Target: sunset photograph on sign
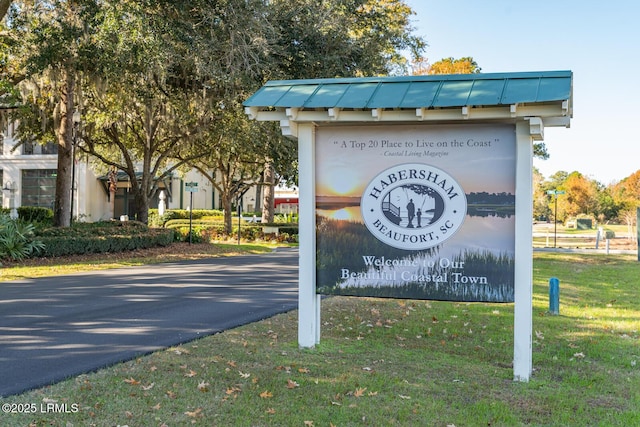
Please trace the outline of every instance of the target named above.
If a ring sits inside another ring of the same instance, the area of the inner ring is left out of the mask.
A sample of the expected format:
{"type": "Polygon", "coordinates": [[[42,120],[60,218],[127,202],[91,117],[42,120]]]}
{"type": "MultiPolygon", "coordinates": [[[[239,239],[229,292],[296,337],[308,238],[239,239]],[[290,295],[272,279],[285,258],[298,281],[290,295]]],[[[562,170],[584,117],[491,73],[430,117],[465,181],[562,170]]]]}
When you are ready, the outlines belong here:
{"type": "Polygon", "coordinates": [[[317,256],[316,285],[318,293],[323,294],[466,301],[512,302],[514,297],[515,207],[515,128],[510,125],[483,125],[458,127],[446,125],[414,125],[387,127],[320,127],[316,136],[316,224],[317,256]]]}

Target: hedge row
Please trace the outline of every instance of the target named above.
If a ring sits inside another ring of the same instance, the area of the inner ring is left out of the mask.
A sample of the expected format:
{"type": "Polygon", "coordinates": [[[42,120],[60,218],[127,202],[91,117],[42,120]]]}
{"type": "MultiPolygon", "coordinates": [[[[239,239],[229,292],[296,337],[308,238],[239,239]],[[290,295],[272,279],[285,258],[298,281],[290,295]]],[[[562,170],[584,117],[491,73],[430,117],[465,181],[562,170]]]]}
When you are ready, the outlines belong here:
{"type": "MultiPolygon", "coordinates": [[[[281,242],[297,242],[298,232],[298,228],[289,226],[279,228],[279,233],[264,233],[262,225],[250,224],[252,225],[242,225],[240,229],[241,239],[251,241],[259,240],[268,241],[275,240],[281,242]]],[[[236,239],[238,234],[238,227],[234,226],[231,233],[225,233],[224,224],[209,223],[193,224],[191,230],[191,241],[197,243],[236,239]]],[[[189,241],[189,223],[185,224],[173,224],[170,228],[176,231],[176,240],[181,241],[189,241]]]]}
{"type": "Polygon", "coordinates": [[[174,231],[169,229],[149,228],[144,224],[132,221],[124,223],[110,222],[85,224],[64,229],[58,228],[45,229],[38,232],[36,238],[45,244],[45,249],[40,252],[38,256],[49,257],[95,253],[120,252],[159,246],[166,246],[174,242],[174,231]]]}
{"type": "MultiPolygon", "coordinates": [[[[157,209],[150,209],[148,219],[149,225],[155,227],[162,227],[168,222],[176,220],[186,220],[223,221],[224,219],[224,211],[216,209],[195,209],[191,212],[184,209],[172,209],[166,210],[164,214],[160,216],[157,209]]],[[[298,214],[275,214],[276,221],[273,225],[292,224],[298,223],[298,214]]],[[[254,215],[260,219],[260,212],[243,212],[243,217],[251,217],[254,215]]],[[[236,216],[233,221],[238,221],[236,216]]]]}
{"type": "Polygon", "coordinates": [[[183,209],[176,209],[166,210],[162,216],[159,215],[157,209],[149,209],[148,222],[150,226],[161,227],[167,222],[171,220],[189,220],[190,216],[193,220],[208,219],[223,219],[224,215],[223,211],[210,209],[195,209],[191,211],[183,209]]]}
{"type": "Polygon", "coordinates": [[[225,226],[222,217],[218,220],[199,220],[201,219],[191,221],[187,219],[174,219],[167,221],[164,225],[165,228],[177,228],[187,226],[191,223],[193,227],[198,226],[218,226],[220,225],[225,226]]]}

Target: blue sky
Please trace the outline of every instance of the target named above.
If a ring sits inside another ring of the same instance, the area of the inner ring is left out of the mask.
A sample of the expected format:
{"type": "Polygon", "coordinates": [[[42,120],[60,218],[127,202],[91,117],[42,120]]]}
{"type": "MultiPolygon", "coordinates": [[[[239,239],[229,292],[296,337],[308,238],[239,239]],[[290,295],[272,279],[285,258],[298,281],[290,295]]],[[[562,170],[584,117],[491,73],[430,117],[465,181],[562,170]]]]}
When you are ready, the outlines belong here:
{"type": "Polygon", "coordinates": [[[573,70],[574,113],[570,128],[545,128],[545,142],[551,157],[547,161],[534,160],[534,165],[547,177],[560,170],[570,172],[577,171],[606,185],[624,178],[640,169],[640,109],[637,104],[640,100],[640,26],[637,21],[640,17],[640,3],[636,0],[583,1],[577,0],[539,0],[532,2],[515,0],[404,0],[417,14],[412,17],[415,33],[424,37],[428,44],[425,56],[432,62],[448,57],[473,57],[485,73],[566,70],[573,70]]]}

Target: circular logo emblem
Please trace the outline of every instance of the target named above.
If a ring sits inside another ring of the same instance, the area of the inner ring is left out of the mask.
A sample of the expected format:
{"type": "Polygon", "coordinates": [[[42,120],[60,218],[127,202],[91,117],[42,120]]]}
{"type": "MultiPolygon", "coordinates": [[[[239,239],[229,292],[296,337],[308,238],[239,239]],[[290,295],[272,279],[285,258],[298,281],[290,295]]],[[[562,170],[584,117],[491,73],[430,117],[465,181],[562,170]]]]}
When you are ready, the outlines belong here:
{"type": "Polygon", "coordinates": [[[365,225],[376,238],[388,245],[399,249],[418,250],[430,248],[441,244],[452,236],[461,226],[466,215],[467,205],[465,192],[452,176],[441,170],[430,165],[412,164],[397,165],[383,171],[373,178],[364,191],[361,200],[361,212],[365,225]]]}

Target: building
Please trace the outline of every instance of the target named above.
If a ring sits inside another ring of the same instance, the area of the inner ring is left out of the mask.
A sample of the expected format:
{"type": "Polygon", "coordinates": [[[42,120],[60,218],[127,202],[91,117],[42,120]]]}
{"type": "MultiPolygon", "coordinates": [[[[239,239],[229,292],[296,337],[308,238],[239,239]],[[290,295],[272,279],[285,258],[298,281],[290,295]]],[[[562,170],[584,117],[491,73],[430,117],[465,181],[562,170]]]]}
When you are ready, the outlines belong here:
{"type": "MultiPolygon", "coordinates": [[[[0,148],[0,182],[2,186],[2,207],[9,208],[24,206],[41,206],[53,209],[57,168],[57,144],[48,144],[43,146],[36,144],[24,144],[12,150],[16,144],[15,135],[15,124],[10,124],[3,130],[0,148]]],[[[75,162],[75,179],[73,191],[73,216],[76,220],[92,222],[125,216],[133,217],[135,211],[133,196],[130,191],[131,185],[129,177],[121,171],[117,176],[118,183],[112,212],[107,174],[98,174],[86,158],[78,156],[75,162]]],[[[210,182],[197,172],[191,171],[182,176],[175,175],[158,183],[159,189],[164,190],[166,209],[221,209],[220,195],[210,182]],[[197,183],[192,193],[185,184],[193,182],[197,183]]],[[[276,198],[283,204],[276,210],[288,213],[297,212],[297,192],[289,189],[276,189],[276,198]]],[[[243,212],[252,212],[260,209],[259,191],[256,186],[242,196],[243,212]]],[[[150,208],[157,208],[160,201],[160,191],[150,203],[150,208]]]]}

